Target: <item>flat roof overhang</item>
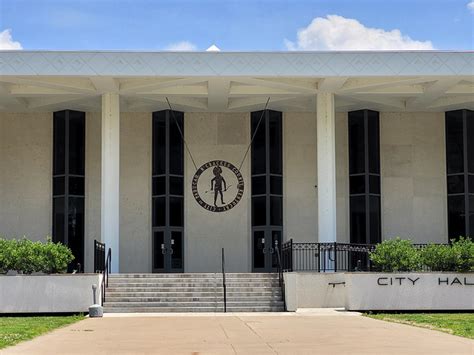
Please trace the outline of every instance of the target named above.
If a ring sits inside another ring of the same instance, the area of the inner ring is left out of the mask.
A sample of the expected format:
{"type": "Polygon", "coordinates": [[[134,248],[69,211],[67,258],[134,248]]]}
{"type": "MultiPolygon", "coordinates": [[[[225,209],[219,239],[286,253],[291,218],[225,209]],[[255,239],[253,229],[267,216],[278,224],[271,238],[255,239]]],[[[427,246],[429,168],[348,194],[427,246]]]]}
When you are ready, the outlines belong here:
{"type": "Polygon", "coordinates": [[[166,96],[175,109],[184,111],[245,112],[262,109],[269,96],[270,100],[269,108],[282,111],[314,112],[317,92],[333,92],[336,96],[336,110],[347,111],[365,108],[383,111],[442,111],[460,108],[474,109],[474,52],[425,51],[341,52],[126,52],[104,51],[0,51],[0,111],[15,112],[53,111],[67,108],[89,111],[100,111],[101,94],[105,92],[118,92],[121,98],[121,111],[151,111],[167,109],[166,96]]]}

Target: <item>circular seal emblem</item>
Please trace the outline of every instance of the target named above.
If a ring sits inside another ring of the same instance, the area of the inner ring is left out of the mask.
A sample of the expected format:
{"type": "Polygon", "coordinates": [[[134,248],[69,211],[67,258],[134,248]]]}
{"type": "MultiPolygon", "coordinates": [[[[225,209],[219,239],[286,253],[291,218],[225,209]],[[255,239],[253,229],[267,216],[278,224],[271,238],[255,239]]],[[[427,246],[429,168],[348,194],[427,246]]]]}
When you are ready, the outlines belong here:
{"type": "Polygon", "coordinates": [[[209,211],[214,212],[224,212],[230,210],[239,203],[243,195],[244,189],[244,180],[239,170],[232,164],[226,161],[220,160],[215,160],[203,164],[196,172],[192,181],[192,192],[195,199],[200,206],[209,211]]]}

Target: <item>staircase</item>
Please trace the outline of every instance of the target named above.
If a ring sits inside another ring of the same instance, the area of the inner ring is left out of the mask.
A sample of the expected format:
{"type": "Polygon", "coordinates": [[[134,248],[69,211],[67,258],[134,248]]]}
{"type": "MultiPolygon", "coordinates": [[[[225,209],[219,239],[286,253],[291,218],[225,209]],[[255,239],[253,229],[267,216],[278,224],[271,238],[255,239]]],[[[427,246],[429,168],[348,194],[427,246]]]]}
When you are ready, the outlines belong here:
{"type": "MultiPolygon", "coordinates": [[[[222,280],[222,273],[185,273],[183,274],[113,274],[109,276],[109,281],[104,304],[104,312],[113,313],[150,312],[224,312],[224,302],[222,280]]],[[[226,273],[227,297],[227,312],[284,312],[284,303],[282,297],[282,291],[279,285],[278,274],[274,273],[226,273]]]]}

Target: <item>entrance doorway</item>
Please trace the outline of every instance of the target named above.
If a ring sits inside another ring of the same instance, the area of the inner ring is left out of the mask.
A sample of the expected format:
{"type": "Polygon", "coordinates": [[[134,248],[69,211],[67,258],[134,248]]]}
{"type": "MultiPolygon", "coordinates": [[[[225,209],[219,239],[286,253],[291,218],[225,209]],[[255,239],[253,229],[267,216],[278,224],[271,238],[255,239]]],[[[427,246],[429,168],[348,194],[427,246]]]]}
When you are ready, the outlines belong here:
{"type": "Polygon", "coordinates": [[[252,268],[254,272],[272,272],[277,271],[278,266],[278,262],[275,245],[277,244],[280,249],[282,238],[282,231],[273,229],[264,228],[260,229],[254,228],[253,232],[252,249],[252,268]]]}
{"type": "Polygon", "coordinates": [[[184,271],[183,254],[184,256],[183,247],[183,235],[182,230],[167,229],[153,230],[153,272],[158,273],[179,273],[184,271]]]}

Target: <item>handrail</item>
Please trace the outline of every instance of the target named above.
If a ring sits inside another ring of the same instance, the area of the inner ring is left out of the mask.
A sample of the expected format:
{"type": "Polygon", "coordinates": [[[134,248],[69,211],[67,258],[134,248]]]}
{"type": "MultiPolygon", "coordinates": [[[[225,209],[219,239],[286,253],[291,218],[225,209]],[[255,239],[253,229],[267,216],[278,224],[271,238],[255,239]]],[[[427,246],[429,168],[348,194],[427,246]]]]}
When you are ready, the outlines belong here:
{"type": "Polygon", "coordinates": [[[109,275],[111,267],[111,248],[109,248],[107,254],[103,271],[102,272],[103,277],[102,278],[101,290],[102,296],[102,305],[103,305],[105,301],[105,295],[107,286],[108,288],[108,283],[109,275]]]}
{"type": "Polygon", "coordinates": [[[222,254],[221,258],[222,272],[223,292],[224,308],[224,312],[226,312],[227,311],[227,307],[226,302],[227,304],[226,289],[226,285],[225,266],[225,255],[224,248],[222,248],[222,254]]]}
{"type": "Polygon", "coordinates": [[[277,265],[279,277],[279,284],[282,294],[282,296],[284,304],[284,308],[286,311],[285,291],[283,275],[283,270],[281,262],[281,258],[280,251],[278,245],[278,240],[275,240],[275,251],[277,255],[277,265]]]}

